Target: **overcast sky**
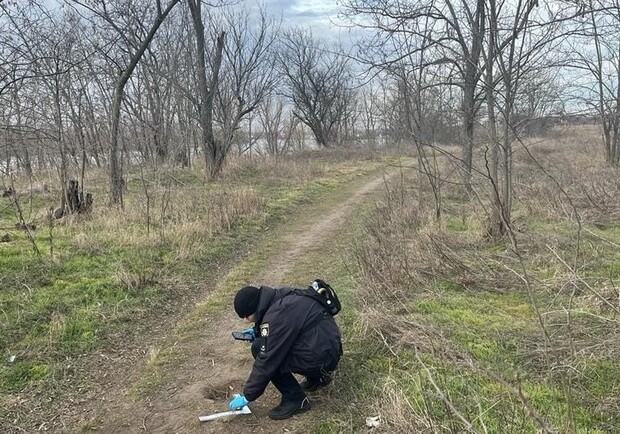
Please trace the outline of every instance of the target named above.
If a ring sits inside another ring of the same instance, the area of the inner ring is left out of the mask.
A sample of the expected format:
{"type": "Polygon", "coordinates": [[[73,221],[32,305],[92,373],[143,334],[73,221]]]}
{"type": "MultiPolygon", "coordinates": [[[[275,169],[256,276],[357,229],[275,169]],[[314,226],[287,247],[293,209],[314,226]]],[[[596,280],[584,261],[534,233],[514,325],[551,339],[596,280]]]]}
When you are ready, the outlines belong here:
{"type": "Polygon", "coordinates": [[[339,9],[335,0],[264,0],[268,14],[277,17],[283,17],[283,26],[301,26],[310,28],[315,36],[335,40],[341,39],[344,44],[349,38],[348,31],[336,25],[341,21],[337,18],[339,9]]]}
{"type": "Polygon", "coordinates": [[[265,2],[268,12],[274,15],[278,15],[282,14],[287,20],[299,21],[310,24],[322,24],[329,21],[330,16],[335,18],[337,11],[336,0],[266,0],[265,2]]]}

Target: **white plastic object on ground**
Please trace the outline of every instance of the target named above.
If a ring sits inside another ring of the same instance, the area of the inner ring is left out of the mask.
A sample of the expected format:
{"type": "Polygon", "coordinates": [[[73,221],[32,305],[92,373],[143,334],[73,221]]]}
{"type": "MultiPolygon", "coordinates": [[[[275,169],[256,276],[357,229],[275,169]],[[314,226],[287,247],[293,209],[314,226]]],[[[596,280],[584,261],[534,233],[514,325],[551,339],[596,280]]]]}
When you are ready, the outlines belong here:
{"type": "Polygon", "coordinates": [[[199,420],[202,422],[218,419],[223,417],[243,414],[252,414],[250,409],[247,405],[237,410],[232,410],[199,417],[199,420]]]}
{"type": "MultiPolygon", "coordinates": [[[[204,416],[199,416],[199,420],[202,422],[209,421],[217,419],[228,416],[231,416],[243,414],[252,414],[250,409],[247,405],[239,409],[226,411],[204,416]]],[[[238,394],[233,394],[233,399],[241,395],[238,394]]]]}
{"type": "Polygon", "coordinates": [[[380,416],[373,416],[371,417],[367,417],[366,420],[366,426],[374,428],[380,426],[380,416]]]}

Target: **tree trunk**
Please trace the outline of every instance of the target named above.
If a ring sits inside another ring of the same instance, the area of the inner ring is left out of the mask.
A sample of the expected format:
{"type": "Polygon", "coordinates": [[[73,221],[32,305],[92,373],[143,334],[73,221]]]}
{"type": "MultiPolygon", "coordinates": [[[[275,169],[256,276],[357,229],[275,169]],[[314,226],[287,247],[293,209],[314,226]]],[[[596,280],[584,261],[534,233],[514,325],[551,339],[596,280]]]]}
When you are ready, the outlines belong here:
{"type": "Polygon", "coordinates": [[[124,89],[133,72],[155,35],[165,18],[180,0],[170,0],[170,2],[165,10],[161,10],[160,2],[158,0],[158,14],[153,24],[145,38],[141,43],[136,53],[133,54],[127,67],[123,70],[116,83],[111,116],[112,116],[110,154],[110,168],[109,177],[112,203],[119,204],[123,207],[123,182],[122,167],[119,155],[119,140],[120,118],[121,107],[124,95],[124,89]]]}
{"type": "Polygon", "coordinates": [[[491,211],[489,231],[489,235],[493,238],[497,239],[504,235],[504,227],[500,213],[504,212],[500,195],[499,169],[499,142],[497,134],[497,124],[495,106],[496,105],[493,69],[494,69],[497,25],[495,13],[495,0],[489,0],[489,8],[490,12],[489,17],[487,53],[486,60],[485,79],[488,125],[490,152],[488,173],[491,185],[490,197],[491,205],[491,211]]]}
{"type": "Polygon", "coordinates": [[[67,202],[67,197],[66,182],[68,175],[67,152],[64,137],[64,129],[62,119],[62,113],[59,77],[57,74],[54,78],[54,99],[55,117],[58,148],[60,155],[60,179],[62,187],[62,199],[61,206],[64,210],[67,202]]]}
{"type": "Polygon", "coordinates": [[[593,72],[597,81],[598,101],[598,109],[603,128],[603,137],[605,152],[605,159],[608,164],[614,164],[614,158],[611,139],[610,129],[610,125],[606,116],[607,111],[605,107],[604,95],[603,60],[603,56],[600,38],[598,31],[598,27],[595,16],[594,8],[591,7],[590,13],[593,32],[593,38],[596,54],[596,67],[593,72]]]}
{"type": "Polygon", "coordinates": [[[200,123],[202,131],[202,146],[205,157],[205,165],[207,173],[210,179],[214,178],[219,174],[223,160],[220,147],[215,138],[213,131],[213,111],[214,97],[219,81],[219,73],[221,65],[225,33],[222,31],[217,37],[215,57],[212,69],[211,83],[208,83],[206,71],[207,71],[207,65],[205,55],[205,39],[204,24],[202,20],[201,7],[201,0],[187,0],[192,17],[196,39],[197,59],[197,76],[200,106],[200,123]]]}
{"type": "Polygon", "coordinates": [[[484,0],[477,0],[477,3],[474,20],[472,23],[472,42],[471,49],[465,56],[463,91],[463,131],[464,135],[463,150],[463,162],[464,166],[463,171],[464,183],[468,191],[471,191],[471,177],[473,165],[474,130],[476,109],[475,104],[475,95],[478,79],[478,71],[484,30],[485,14],[485,4],[484,0]]]}
{"type": "Polygon", "coordinates": [[[15,155],[28,176],[28,177],[32,177],[33,174],[32,165],[28,148],[23,136],[22,127],[22,111],[18,91],[18,87],[16,86],[13,91],[13,104],[15,108],[15,115],[17,127],[15,134],[15,141],[17,145],[17,149],[14,149],[15,155]]]}

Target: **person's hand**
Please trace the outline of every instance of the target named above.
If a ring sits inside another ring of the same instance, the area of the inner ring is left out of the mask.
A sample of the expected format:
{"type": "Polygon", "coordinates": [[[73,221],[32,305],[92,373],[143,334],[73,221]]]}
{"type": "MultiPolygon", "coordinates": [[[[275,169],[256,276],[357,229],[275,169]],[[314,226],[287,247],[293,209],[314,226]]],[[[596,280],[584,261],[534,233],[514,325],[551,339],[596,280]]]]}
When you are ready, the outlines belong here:
{"type": "Polygon", "coordinates": [[[245,406],[249,403],[246,398],[242,395],[234,395],[234,398],[230,401],[229,406],[232,410],[239,409],[245,406]]]}
{"type": "Polygon", "coordinates": [[[249,328],[241,331],[245,334],[251,335],[254,340],[255,338],[255,333],[254,328],[249,328]]]}

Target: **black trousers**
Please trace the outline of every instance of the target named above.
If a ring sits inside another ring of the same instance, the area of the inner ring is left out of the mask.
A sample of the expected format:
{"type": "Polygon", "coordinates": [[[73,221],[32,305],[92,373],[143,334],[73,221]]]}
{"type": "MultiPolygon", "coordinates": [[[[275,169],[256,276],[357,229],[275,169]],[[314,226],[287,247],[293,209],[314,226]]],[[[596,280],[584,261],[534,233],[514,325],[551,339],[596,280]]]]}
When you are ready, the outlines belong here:
{"type": "MultiPolygon", "coordinates": [[[[282,402],[294,401],[298,402],[303,400],[307,396],[297,380],[291,372],[283,373],[278,370],[271,379],[271,382],[282,395],[282,402]]],[[[306,376],[310,382],[315,381],[321,378],[324,370],[319,368],[296,373],[306,376]]],[[[261,339],[259,338],[252,342],[251,351],[255,360],[260,350],[260,343],[261,339]]]]}

